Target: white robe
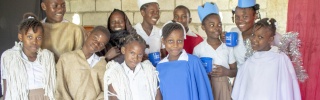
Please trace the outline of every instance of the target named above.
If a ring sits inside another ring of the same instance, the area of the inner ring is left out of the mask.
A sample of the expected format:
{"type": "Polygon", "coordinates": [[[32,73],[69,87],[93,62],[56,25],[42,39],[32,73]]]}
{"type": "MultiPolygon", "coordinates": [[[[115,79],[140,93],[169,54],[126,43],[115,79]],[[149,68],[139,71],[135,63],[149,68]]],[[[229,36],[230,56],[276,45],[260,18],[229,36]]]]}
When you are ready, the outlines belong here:
{"type": "Polygon", "coordinates": [[[284,53],[279,51],[277,47],[273,47],[268,51],[263,51],[254,53],[250,58],[248,58],[238,71],[236,79],[232,93],[232,99],[235,100],[301,100],[301,97],[299,87],[294,68],[288,56],[284,53]]]}
{"type": "MultiPolygon", "coordinates": [[[[236,59],[237,63],[237,67],[239,68],[245,61],[245,60],[247,49],[244,43],[243,37],[242,36],[242,32],[238,29],[240,28],[235,27],[231,29],[230,32],[237,32],[238,34],[238,43],[234,48],[234,55],[236,59]]],[[[272,43],[272,45],[277,46],[281,45],[279,44],[282,37],[282,35],[276,32],[274,40],[272,43]]]]}

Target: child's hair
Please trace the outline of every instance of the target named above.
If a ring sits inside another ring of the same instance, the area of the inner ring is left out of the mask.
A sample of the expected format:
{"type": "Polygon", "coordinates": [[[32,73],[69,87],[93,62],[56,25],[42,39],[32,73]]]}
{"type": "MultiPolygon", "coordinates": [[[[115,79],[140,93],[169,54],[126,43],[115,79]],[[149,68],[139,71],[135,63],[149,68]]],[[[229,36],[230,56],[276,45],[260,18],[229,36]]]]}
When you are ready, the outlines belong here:
{"type": "MultiPolygon", "coordinates": [[[[260,5],[259,4],[255,4],[255,5],[251,7],[247,7],[253,9],[254,10],[254,14],[258,14],[258,18],[261,19],[261,16],[259,11],[260,7],[260,5]]],[[[236,8],[232,10],[232,19],[234,23],[234,17],[236,8]]],[[[238,7],[238,6],[237,5],[237,7],[238,7]]]]}
{"type": "Polygon", "coordinates": [[[254,28],[256,28],[255,31],[256,31],[263,27],[269,29],[271,32],[271,36],[275,36],[276,31],[276,27],[275,23],[276,25],[276,20],[272,18],[268,19],[270,18],[264,18],[258,21],[258,22],[254,24],[254,28]]]}
{"type": "Polygon", "coordinates": [[[36,15],[30,12],[27,13],[26,12],[23,16],[23,19],[21,23],[20,23],[18,27],[19,33],[19,34],[23,34],[24,33],[25,35],[30,28],[35,32],[40,28],[43,32],[44,29],[42,23],[38,20],[36,15]]]}
{"type": "Polygon", "coordinates": [[[143,45],[144,46],[146,46],[146,42],[145,41],[140,35],[136,34],[129,34],[129,35],[125,37],[124,43],[123,46],[125,46],[130,43],[134,41],[135,41],[143,45]]]}
{"type": "Polygon", "coordinates": [[[109,40],[110,38],[110,33],[108,29],[103,26],[98,26],[94,27],[94,29],[90,32],[92,33],[100,31],[104,33],[105,33],[105,34],[109,40]]]}
{"type": "Polygon", "coordinates": [[[144,11],[148,8],[149,4],[155,3],[159,6],[160,5],[156,2],[152,2],[144,4],[140,7],[140,11],[143,10],[144,11]]]}
{"type": "Polygon", "coordinates": [[[174,10],[175,11],[177,9],[183,9],[187,10],[189,16],[191,17],[191,14],[189,8],[187,8],[187,7],[183,5],[181,5],[177,6],[174,10]]]}
{"type": "Polygon", "coordinates": [[[180,30],[184,31],[184,29],[181,25],[177,23],[173,20],[172,19],[172,23],[169,23],[164,26],[162,30],[162,36],[165,40],[172,32],[172,31],[176,30],[180,30]]]}
{"type": "Polygon", "coordinates": [[[125,39],[126,36],[130,34],[130,33],[125,30],[120,30],[122,31],[118,31],[114,33],[112,33],[110,38],[111,38],[109,42],[112,46],[113,47],[114,46],[119,47],[119,48],[123,46],[124,43],[123,43],[125,39]]]}
{"type": "Polygon", "coordinates": [[[204,25],[204,22],[207,20],[208,16],[215,15],[215,16],[219,16],[219,17],[221,16],[215,13],[210,13],[212,14],[209,14],[205,17],[204,18],[202,21],[202,25],[204,25]]]}

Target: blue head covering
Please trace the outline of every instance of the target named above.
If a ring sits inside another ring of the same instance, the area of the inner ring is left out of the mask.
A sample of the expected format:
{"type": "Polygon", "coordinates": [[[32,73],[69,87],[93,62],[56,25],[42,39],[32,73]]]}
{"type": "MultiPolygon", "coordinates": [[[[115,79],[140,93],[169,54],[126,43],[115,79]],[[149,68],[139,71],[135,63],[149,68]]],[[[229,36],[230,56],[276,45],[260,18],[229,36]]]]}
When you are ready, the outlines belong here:
{"type": "Polygon", "coordinates": [[[201,22],[202,22],[205,17],[210,14],[213,13],[219,14],[219,10],[217,5],[214,3],[206,2],[202,8],[202,6],[198,6],[198,14],[200,18],[201,22]]]}
{"type": "Polygon", "coordinates": [[[242,8],[246,8],[250,7],[255,6],[256,2],[256,0],[238,0],[238,7],[242,8]]]}

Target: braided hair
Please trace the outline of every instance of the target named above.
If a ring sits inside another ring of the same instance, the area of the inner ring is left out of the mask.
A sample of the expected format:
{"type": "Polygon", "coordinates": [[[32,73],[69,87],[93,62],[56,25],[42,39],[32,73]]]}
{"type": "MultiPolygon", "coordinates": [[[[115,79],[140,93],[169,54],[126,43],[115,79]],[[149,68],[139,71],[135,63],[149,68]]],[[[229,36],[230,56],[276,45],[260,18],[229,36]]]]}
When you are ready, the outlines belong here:
{"type": "Polygon", "coordinates": [[[36,15],[30,12],[27,12],[29,13],[25,13],[23,16],[23,19],[21,23],[20,23],[18,27],[19,33],[20,34],[25,33],[23,34],[27,34],[27,32],[30,28],[35,32],[39,29],[41,29],[43,31],[44,29],[42,24],[38,19],[36,15]]]}
{"type": "Polygon", "coordinates": [[[163,39],[165,39],[173,32],[171,31],[178,30],[184,31],[183,27],[179,24],[174,21],[171,22],[173,23],[169,23],[164,26],[162,30],[162,35],[163,39]]]}
{"type": "Polygon", "coordinates": [[[146,47],[146,42],[140,35],[136,34],[131,34],[127,36],[126,36],[124,40],[123,46],[125,46],[135,41],[139,43],[140,44],[141,44],[146,47]]]}
{"type": "Polygon", "coordinates": [[[254,24],[254,28],[255,30],[253,31],[256,31],[262,28],[262,27],[265,28],[266,28],[271,31],[271,36],[275,36],[276,30],[276,20],[272,18],[264,18],[258,21],[258,22],[254,24]]]}

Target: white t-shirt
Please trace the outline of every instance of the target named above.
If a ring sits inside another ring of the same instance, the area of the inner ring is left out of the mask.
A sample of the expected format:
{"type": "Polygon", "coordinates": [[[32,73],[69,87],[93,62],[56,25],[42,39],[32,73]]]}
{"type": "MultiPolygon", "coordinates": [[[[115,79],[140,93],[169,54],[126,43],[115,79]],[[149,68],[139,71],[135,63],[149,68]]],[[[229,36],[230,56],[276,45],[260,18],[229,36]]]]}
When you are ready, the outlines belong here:
{"type": "Polygon", "coordinates": [[[160,52],[161,46],[162,46],[161,43],[161,38],[160,29],[157,27],[155,26],[154,25],[150,35],[149,37],[146,32],[143,29],[141,23],[137,23],[134,27],[136,29],[137,33],[138,34],[145,40],[147,45],[149,45],[149,48],[146,48],[145,53],[147,54],[156,52],[160,52]]]}
{"type": "MultiPolygon", "coordinates": [[[[33,62],[29,61],[27,56],[22,52],[21,51],[21,55],[24,61],[25,60],[27,63],[24,64],[26,68],[28,81],[28,88],[29,90],[34,89],[43,88],[44,84],[43,85],[42,81],[44,78],[43,73],[45,70],[43,66],[42,66],[38,60],[36,60],[33,62]]],[[[0,74],[2,75],[2,79],[6,79],[7,77],[7,75],[3,73],[0,74]]],[[[1,66],[4,66],[2,61],[1,66]]]]}
{"type": "Polygon", "coordinates": [[[230,69],[229,64],[232,64],[236,62],[235,59],[233,52],[233,48],[229,47],[227,47],[225,43],[222,43],[216,50],[211,47],[208,43],[206,39],[204,41],[197,45],[194,49],[193,54],[200,58],[203,57],[209,57],[213,59],[212,64],[215,64],[223,66],[227,68],[228,69],[230,69]]]}
{"type": "Polygon", "coordinates": [[[121,65],[123,68],[126,74],[130,84],[130,88],[132,95],[133,100],[148,100],[153,97],[148,97],[150,96],[147,89],[148,89],[147,78],[145,73],[140,63],[136,66],[135,70],[133,71],[127,66],[125,62],[124,61],[121,65]]]}

